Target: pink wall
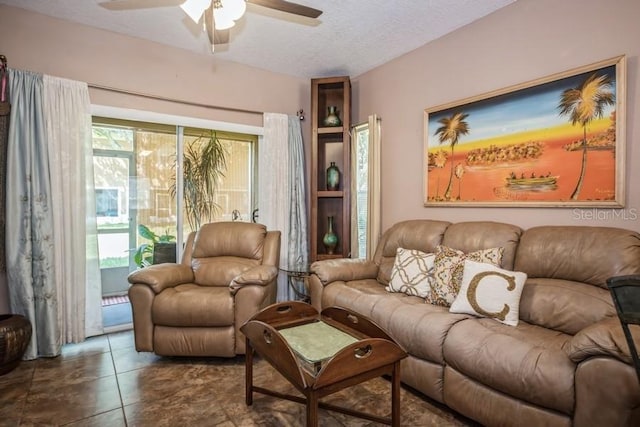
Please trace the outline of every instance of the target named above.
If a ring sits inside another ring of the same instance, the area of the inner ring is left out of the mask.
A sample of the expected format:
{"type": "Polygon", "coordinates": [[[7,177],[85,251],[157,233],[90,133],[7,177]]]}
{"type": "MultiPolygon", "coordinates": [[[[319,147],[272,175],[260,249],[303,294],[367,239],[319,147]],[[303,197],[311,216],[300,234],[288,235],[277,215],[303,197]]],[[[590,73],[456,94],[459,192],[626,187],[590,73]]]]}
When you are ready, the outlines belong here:
{"type": "MultiPolygon", "coordinates": [[[[235,63],[217,60],[215,55],[202,55],[49,17],[20,9],[0,5],[0,52],[6,56],[12,68],[28,70],[115,88],[193,102],[249,110],[293,114],[300,109],[310,110],[310,80],[265,71],[235,63]]],[[[262,126],[262,115],[235,113],[222,110],[194,107],[91,89],[91,103],[257,126],[262,126]]],[[[9,311],[5,277],[0,277],[0,313],[9,311]]],[[[304,140],[310,140],[310,129],[308,120],[303,123],[304,140]]]]}
{"type": "Polygon", "coordinates": [[[354,79],[353,112],[357,122],[376,112],[382,119],[382,212],[383,230],[402,219],[427,218],[453,221],[486,220],[509,222],[525,228],[546,224],[616,226],[640,231],[640,140],[640,123],[637,119],[640,76],[638,72],[638,56],[640,52],[640,2],[633,0],[519,0],[511,5],[354,79]],[[622,54],[627,55],[626,206],[625,210],[556,208],[510,208],[424,207],[422,182],[423,124],[424,109],[492,91],[617,56],[622,54]]]}
{"type": "MultiPolygon", "coordinates": [[[[270,72],[234,63],[217,60],[215,55],[203,55],[49,17],[24,10],[0,5],[0,37],[2,54],[8,57],[9,67],[29,70],[99,85],[198,103],[252,110],[293,114],[301,108],[308,109],[310,102],[310,85],[308,80],[270,72]]],[[[91,103],[164,113],[262,126],[261,115],[247,115],[132,97],[91,89],[91,103]]]]}

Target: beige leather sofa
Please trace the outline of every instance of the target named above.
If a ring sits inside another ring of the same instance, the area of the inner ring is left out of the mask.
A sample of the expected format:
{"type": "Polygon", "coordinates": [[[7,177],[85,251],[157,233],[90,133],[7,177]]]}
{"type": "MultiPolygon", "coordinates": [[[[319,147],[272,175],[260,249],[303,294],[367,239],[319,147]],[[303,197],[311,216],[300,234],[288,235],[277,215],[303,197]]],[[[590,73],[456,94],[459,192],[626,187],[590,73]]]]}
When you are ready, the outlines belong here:
{"type": "Polygon", "coordinates": [[[245,339],[238,329],[252,316],[266,306],[275,303],[280,245],[280,231],[266,231],[265,225],[239,222],[220,222],[203,225],[197,233],[191,233],[185,245],[185,250],[180,264],[171,263],[152,265],[131,273],[128,279],[131,284],[129,295],[132,306],[136,350],[152,352],[166,356],[210,356],[229,357],[245,353],[245,339]]]}
{"type": "Polygon", "coordinates": [[[402,363],[402,382],[472,419],[489,426],[640,426],[640,388],[618,318],[605,282],[608,277],[640,273],[640,235],[632,231],[605,227],[545,226],[523,230],[513,225],[491,222],[450,223],[441,221],[415,220],[396,224],[383,235],[373,260],[327,260],[313,263],[310,284],[312,304],[318,309],[330,306],[342,306],[367,316],[384,328],[411,355],[402,363]],[[504,247],[503,268],[528,274],[520,302],[519,323],[515,328],[492,319],[450,313],[448,308],[429,304],[419,297],[387,292],[385,286],[389,280],[398,247],[433,253],[439,243],[466,252],[497,247],[504,247]]]}

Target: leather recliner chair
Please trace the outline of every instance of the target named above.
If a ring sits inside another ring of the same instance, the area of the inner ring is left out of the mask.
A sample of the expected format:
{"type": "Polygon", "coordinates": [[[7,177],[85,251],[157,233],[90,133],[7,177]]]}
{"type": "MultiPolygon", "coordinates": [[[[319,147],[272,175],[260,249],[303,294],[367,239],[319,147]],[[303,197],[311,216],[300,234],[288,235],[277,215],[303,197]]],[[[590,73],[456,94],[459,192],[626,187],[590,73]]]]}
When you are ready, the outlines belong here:
{"type": "Polygon", "coordinates": [[[132,305],[135,342],[136,350],[150,352],[165,356],[207,356],[230,357],[245,353],[245,338],[239,329],[246,321],[261,309],[275,302],[280,248],[280,231],[267,231],[264,225],[240,222],[217,222],[203,225],[198,231],[189,235],[181,262],[152,265],[133,272],[127,277],[130,283],[129,296],[132,305]]]}

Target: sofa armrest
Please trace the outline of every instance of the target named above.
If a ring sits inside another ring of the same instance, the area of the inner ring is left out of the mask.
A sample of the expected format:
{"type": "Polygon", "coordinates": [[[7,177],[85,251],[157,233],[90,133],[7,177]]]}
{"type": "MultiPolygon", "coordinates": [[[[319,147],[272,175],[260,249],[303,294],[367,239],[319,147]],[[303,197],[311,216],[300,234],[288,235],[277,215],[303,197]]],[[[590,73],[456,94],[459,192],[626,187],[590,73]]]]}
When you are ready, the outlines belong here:
{"type": "Polygon", "coordinates": [[[183,283],[189,283],[194,281],[194,275],[191,267],[186,265],[173,263],[163,263],[149,266],[135,271],[129,274],[128,279],[129,283],[134,284],[143,284],[148,286],[157,294],[167,288],[176,286],[183,283]]]}
{"type": "Polygon", "coordinates": [[[278,270],[275,266],[269,265],[259,265],[244,272],[233,279],[230,284],[230,290],[233,295],[242,287],[251,285],[266,286],[275,280],[278,274],[278,270]]]}
{"type": "Polygon", "coordinates": [[[376,279],[378,272],[378,265],[371,260],[355,259],[333,259],[314,262],[311,266],[311,272],[317,276],[323,285],[336,281],[345,281],[369,279],[376,279]]]}
{"type": "MultiPolygon", "coordinates": [[[[626,363],[633,364],[629,348],[620,322],[617,317],[608,317],[578,332],[569,342],[565,350],[569,357],[573,362],[578,363],[591,357],[598,356],[607,356],[614,357],[626,363]]],[[[640,343],[640,327],[631,324],[630,329],[634,342],[640,343]]]]}

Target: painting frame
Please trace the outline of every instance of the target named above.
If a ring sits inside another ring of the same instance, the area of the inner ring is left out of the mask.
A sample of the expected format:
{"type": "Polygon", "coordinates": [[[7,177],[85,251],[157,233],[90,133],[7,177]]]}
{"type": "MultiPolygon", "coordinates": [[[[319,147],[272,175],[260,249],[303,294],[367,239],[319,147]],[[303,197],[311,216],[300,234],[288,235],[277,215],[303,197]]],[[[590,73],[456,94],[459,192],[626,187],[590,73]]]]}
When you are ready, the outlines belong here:
{"type": "Polygon", "coordinates": [[[425,109],[424,114],[423,189],[424,206],[520,207],[625,208],[626,92],[626,55],[619,56],[505,88],[425,109]]]}

